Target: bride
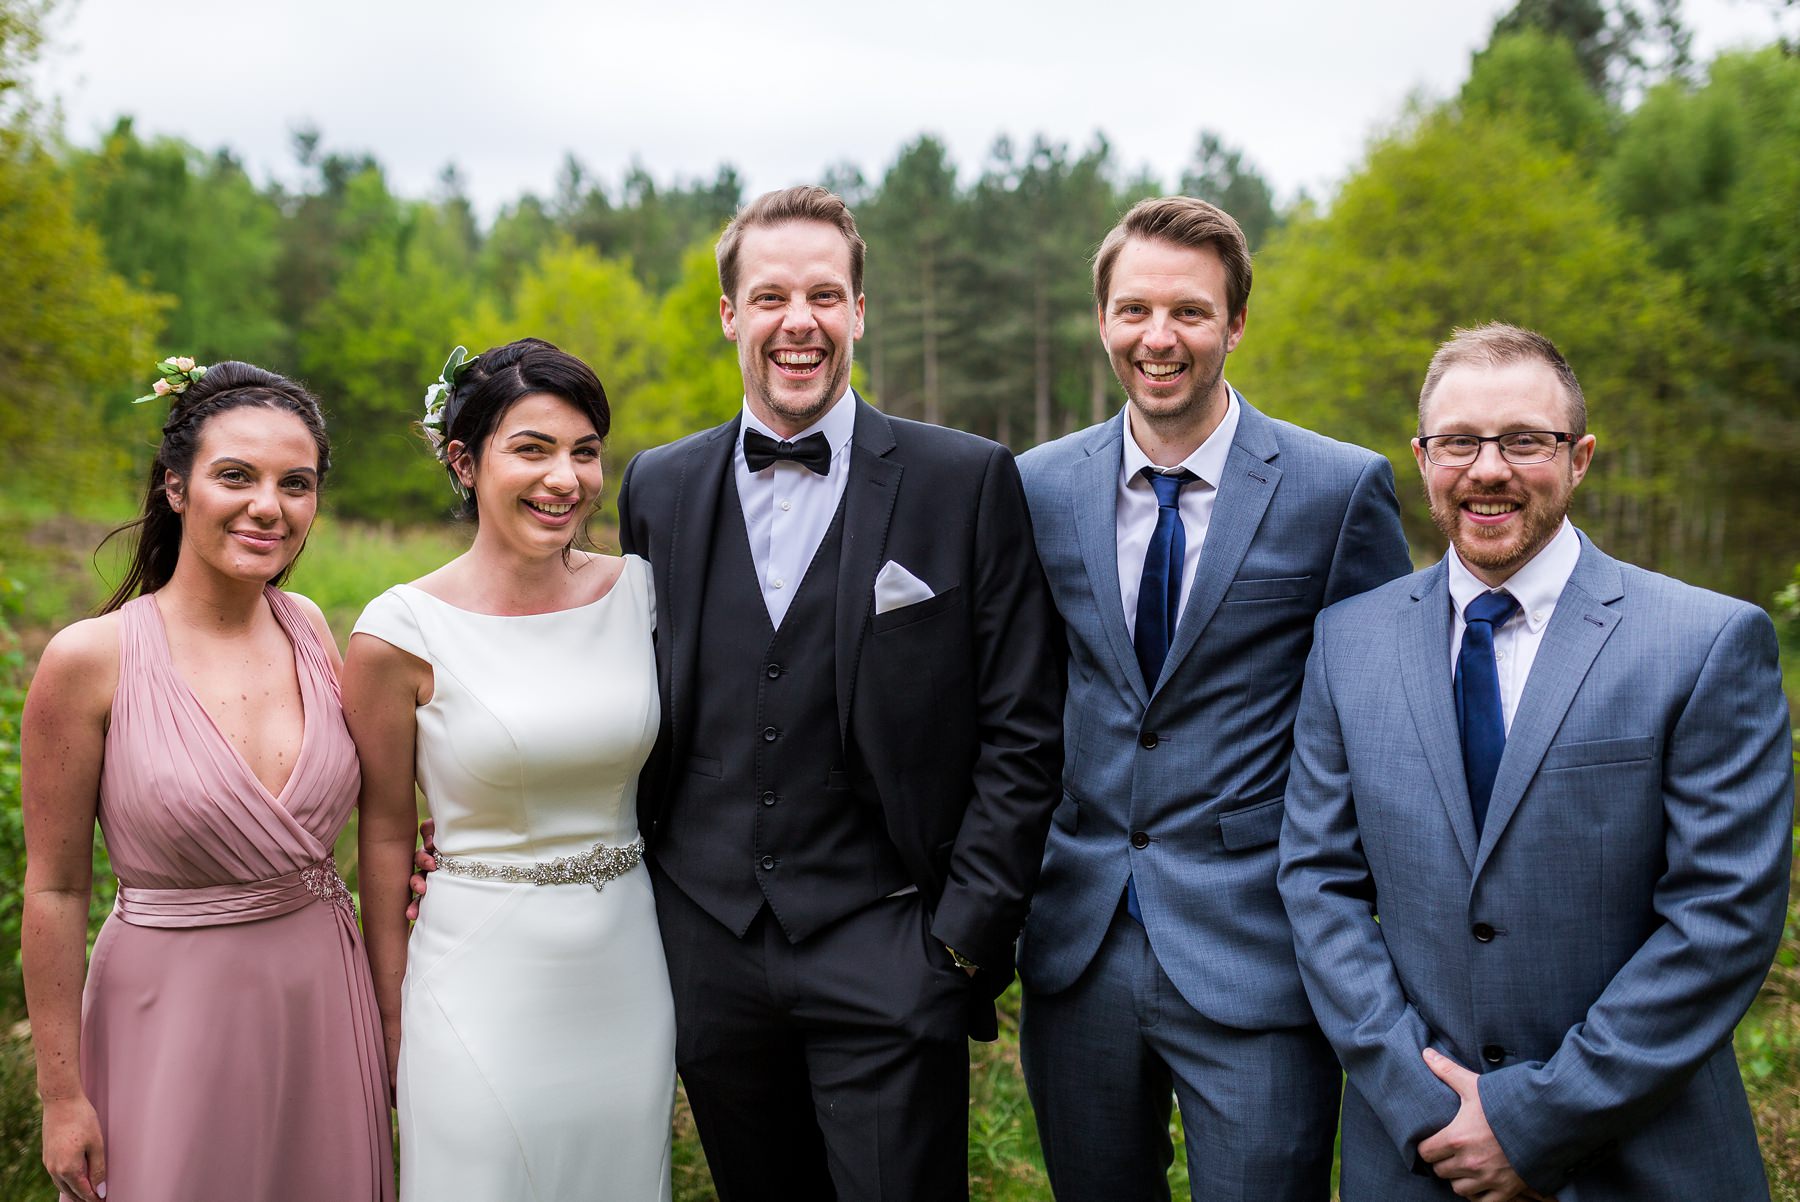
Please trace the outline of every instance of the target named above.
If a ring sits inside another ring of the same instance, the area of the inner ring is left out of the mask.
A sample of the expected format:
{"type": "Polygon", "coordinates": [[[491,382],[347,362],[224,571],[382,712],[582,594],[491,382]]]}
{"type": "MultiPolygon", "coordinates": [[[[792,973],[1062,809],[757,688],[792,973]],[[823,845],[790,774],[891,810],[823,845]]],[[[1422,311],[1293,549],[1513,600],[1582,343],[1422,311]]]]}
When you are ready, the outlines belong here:
{"type": "Polygon", "coordinates": [[[365,934],[398,1102],[402,1199],[668,1199],[670,1192],[670,1122],[674,1095],[673,1008],[636,818],[636,782],[658,732],[651,584],[645,562],[574,549],[602,489],[601,447],[611,420],[602,385],[586,364],[543,341],[525,338],[465,360],[460,347],[427,397],[426,426],[477,530],[470,550],[414,583],[392,587],[367,606],[350,640],[344,687],[346,717],[362,762],[360,866],[365,934]],[[438,869],[409,938],[405,916],[416,823],[415,780],[435,821],[438,869]]]}

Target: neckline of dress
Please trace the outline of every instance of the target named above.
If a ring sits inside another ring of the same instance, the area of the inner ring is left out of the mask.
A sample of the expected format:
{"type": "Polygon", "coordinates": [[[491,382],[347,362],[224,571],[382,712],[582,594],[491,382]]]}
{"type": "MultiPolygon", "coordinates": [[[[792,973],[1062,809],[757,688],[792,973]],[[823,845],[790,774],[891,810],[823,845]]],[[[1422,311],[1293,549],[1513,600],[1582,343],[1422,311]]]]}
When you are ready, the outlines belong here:
{"type": "Polygon", "coordinates": [[[565,608],[528,614],[497,614],[473,610],[450,602],[410,583],[400,584],[393,586],[427,598],[441,607],[466,616],[508,621],[576,614],[603,604],[620,591],[626,572],[626,562],[630,557],[621,555],[621,569],[605,593],[591,601],[565,608]]]}
{"type": "Polygon", "coordinates": [[[272,586],[265,586],[263,595],[282,632],[289,642],[302,706],[302,738],[290,771],[279,792],[271,790],[254,771],[241,751],[223,731],[174,662],[165,621],[154,593],[144,595],[165,662],[171,675],[195,710],[200,714],[248,779],[267,799],[285,812],[287,796],[300,776],[300,769],[311,745],[314,725],[307,669],[296,635],[276,598],[279,591],[272,586]]]}

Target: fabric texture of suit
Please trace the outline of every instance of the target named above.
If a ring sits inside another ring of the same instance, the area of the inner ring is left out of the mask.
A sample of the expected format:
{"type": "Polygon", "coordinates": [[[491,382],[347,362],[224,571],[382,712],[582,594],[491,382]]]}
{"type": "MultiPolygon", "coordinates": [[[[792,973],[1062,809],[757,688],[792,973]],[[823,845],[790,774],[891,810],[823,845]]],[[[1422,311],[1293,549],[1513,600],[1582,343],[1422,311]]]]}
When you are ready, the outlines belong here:
{"type": "Polygon", "coordinates": [[[1452,1198],[1416,1157],[1417,1145],[1454,1119],[1459,1100],[1422,1062],[1427,1045],[1479,1073],[1483,1110],[1510,1163],[1531,1187],[1569,1202],[1767,1198],[1767,1185],[1730,1038],[1768,968],[1782,932],[1791,851],[1792,753],[1772,623],[1754,607],[1612,560],[1583,538],[1578,564],[1550,619],[1508,736],[1480,837],[1471,818],[1447,663],[1452,615],[1444,562],[1322,614],[1308,668],[1287,795],[1280,881],[1310,998],[1349,1075],[1342,1137],[1344,1201],[1452,1198]]]}
{"type": "MultiPolygon", "coordinates": [[[[677,1006],[678,1062],[693,1094],[699,1077],[735,1091],[736,1120],[709,1124],[696,1095],[695,1110],[711,1161],[734,1129],[731,1155],[747,1169],[714,1166],[722,1197],[830,1196],[806,1166],[782,1162],[784,1153],[754,1127],[787,1104],[786,1132],[812,1124],[815,1102],[838,1195],[871,1197],[949,1197],[965,1187],[966,1042],[997,1034],[993,1000],[1010,980],[1016,943],[1056,797],[1055,771],[1061,751],[1062,660],[1055,653],[1055,612],[1033,546],[1023,492],[1012,455],[999,445],[958,431],[888,417],[857,399],[828,616],[810,636],[827,642],[829,704],[820,709],[836,760],[812,755],[820,779],[786,781],[782,792],[859,808],[857,821],[827,824],[832,839],[865,838],[884,842],[867,856],[868,871],[814,871],[779,881],[793,911],[849,915],[821,928],[773,932],[766,913],[745,930],[719,900],[731,891],[692,890],[688,899],[664,898],[671,878],[659,874],[659,911],[669,947],[677,1006]],[[891,560],[931,588],[933,596],[875,614],[875,578],[891,560]],[[914,1079],[895,1067],[909,1042],[944,1042],[961,1072],[937,1064],[914,1079]],[[897,1171],[922,1146],[948,1156],[954,1182],[897,1171]],[[799,1051],[758,1060],[737,1049],[794,1038],[799,1051]],[[972,983],[951,962],[947,946],[982,967],[972,983]],[[885,1130],[853,1132],[872,1143],[833,1139],[832,1123],[885,1130]],[[888,897],[898,862],[916,896],[888,897]],[[795,988],[764,990],[763,978],[791,972],[795,988]],[[754,977],[747,1000],[725,996],[738,978],[754,977]],[[759,1079],[765,1073],[799,1072],[791,1088],[759,1079]],[[866,1031],[865,1059],[844,1035],[866,1031]],[[743,1082],[723,1082],[742,1060],[743,1082]],[[925,1100],[907,1082],[931,1082],[925,1100]],[[896,981],[896,958],[913,974],[896,981]],[[939,1018],[948,997],[950,1031],[939,1018]]],[[[650,562],[656,591],[658,668],[665,716],[659,744],[640,789],[640,815],[654,869],[660,847],[673,839],[689,846],[679,871],[692,875],[710,861],[691,844],[766,826],[762,785],[732,765],[753,762],[745,750],[722,745],[761,737],[749,711],[740,725],[699,702],[723,665],[704,662],[701,606],[710,575],[729,559],[715,543],[741,518],[732,499],[737,420],[641,455],[628,467],[619,495],[622,545],[650,562]],[[754,812],[758,818],[720,821],[721,806],[754,812]],[[697,762],[719,778],[690,783],[697,762]]],[[[753,848],[723,848],[720,872],[749,872],[753,848]]],[[[810,632],[783,623],[779,638],[791,646],[810,632]]],[[[823,1161],[803,1148],[786,1160],[823,1161]]],[[[756,862],[781,871],[778,856],[756,862]]]]}
{"type": "MultiPolygon", "coordinates": [[[[1311,1029],[1312,1019],[1294,960],[1290,930],[1274,882],[1293,717],[1314,619],[1322,608],[1410,570],[1387,460],[1262,414],[1240,399],[1241,412],[1191,589],[1158,681],[1143,680],[1123,613],[1116,553],[1116,495],[1126,433],[1123,415],[1029,452],[1020,459],[1039,549],[1065,628],[1070,658],[1062,792],[1020,951],[1029,1029],[1034,999],[1068,990],[1087,972],[1115,920],[1128,875],[1134,879],[1153,961],[1182,999],[1209,1023],[1236,1030],[1311,1029]]],[[[1321,1128],[1302,1136],[1329,1167],[1336,1074],[1320,1039],[1318,1075],[1332,1094],[1315,1107],[1321,1128]]],[[[1102,1044],[1073,1023],[1043,1057],[1084,1064],[1102,1044]]],[[[1267,1124],[1290,1123],[1295,1116],[1270,1114],[1267,1124]]]]}

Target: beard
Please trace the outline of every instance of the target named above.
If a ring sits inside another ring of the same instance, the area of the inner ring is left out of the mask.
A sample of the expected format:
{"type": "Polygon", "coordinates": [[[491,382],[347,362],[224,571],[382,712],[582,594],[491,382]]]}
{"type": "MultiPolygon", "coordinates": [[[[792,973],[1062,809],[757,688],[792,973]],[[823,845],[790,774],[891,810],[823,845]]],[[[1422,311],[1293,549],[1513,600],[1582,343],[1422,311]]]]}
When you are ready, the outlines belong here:
{"type": "Polygon", "coordinates": [[[800,429],[813,424],[846,392],[851,364],[848,354],[839,359],[834,348],[828,355],[817,379],[803,383],[786,381],[780,378],[765,356],[758,355],[753,369],[744,371],[746,386],[762,406],[800,429]]]}
{"type": "Polygon", "coordinates": [[[1177,395],[1140,395],[1142,382],[1139,377],[1133,355],[1108,356],[1111,367],[1131,402],[1134,414],[1141,414],[1147,422],[1177,425],[1193,419],[1205,410],[1222,378],[1225,354],[1205,360],[1196,359],[1190,364],[1187,388],[1177,395]]]}
{"type": "Polygon", "coordinates": [[[1566,516],[1572,488],[1553,499],[1530,490],[1496,491],[1465,487],[1441,498],[1426,490],[1432,520],[1468,567],[1492,574],[1510,574],[1526,563],[1555,536],[1566,516]],[[1467,501],[1511,501],[1520,505],[1513,522],[1498,531],[1467,520],[1460,507],[1467,501]]]}

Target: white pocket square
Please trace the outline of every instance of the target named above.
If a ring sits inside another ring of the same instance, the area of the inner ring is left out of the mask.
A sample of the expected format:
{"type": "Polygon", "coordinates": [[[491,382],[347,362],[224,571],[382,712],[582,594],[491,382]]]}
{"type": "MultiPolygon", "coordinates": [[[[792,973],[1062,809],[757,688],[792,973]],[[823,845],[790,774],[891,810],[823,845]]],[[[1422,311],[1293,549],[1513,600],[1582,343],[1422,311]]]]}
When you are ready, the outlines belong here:
{"type": "Polygon", "coordinates": [[[895,561],[890,560],[884,564],[877,576],[874,588],[875,613],[879,615],[933,598],[935,594],[929,586],[895,561]]]}

